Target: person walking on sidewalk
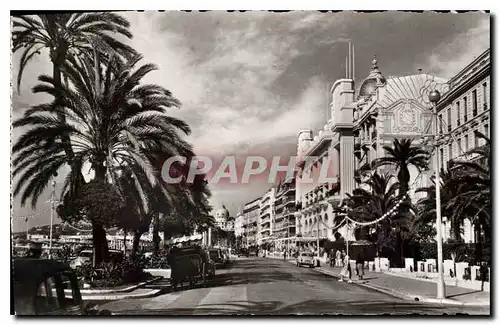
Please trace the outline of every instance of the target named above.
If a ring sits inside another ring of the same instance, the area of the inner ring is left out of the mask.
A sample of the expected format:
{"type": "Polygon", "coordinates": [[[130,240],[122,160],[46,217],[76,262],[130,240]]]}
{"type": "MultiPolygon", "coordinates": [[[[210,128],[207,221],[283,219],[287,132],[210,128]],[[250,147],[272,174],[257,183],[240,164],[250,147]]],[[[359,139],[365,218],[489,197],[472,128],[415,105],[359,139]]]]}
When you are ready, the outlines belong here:
{"type": "Polygon", "coordinates": [[[350,264],[350,257],[343,251],[344,258],[343,263],[344,266],[343,267],[340,274],[342,276],[341,277],[339,281],[342,282],[344,281],[344,277],[348,279],[347,283],[352,283],[351,276],[352,278],[352,272],[350,264]]]}
{"type": "Polygon", "coordinates": [[[335,256],[336,265],[337,267],[341,267],[343,266],[342,263],[342,254],[339,249],[338,251],[337,249],[335,256]]]}
{"type": "Polygon", "coordinates": [[[362,255],[362,253],[359,253],[356,259],[356,272],[358,276],[359,280],[363,280],[364,272],[364,259],[362,255]]]}

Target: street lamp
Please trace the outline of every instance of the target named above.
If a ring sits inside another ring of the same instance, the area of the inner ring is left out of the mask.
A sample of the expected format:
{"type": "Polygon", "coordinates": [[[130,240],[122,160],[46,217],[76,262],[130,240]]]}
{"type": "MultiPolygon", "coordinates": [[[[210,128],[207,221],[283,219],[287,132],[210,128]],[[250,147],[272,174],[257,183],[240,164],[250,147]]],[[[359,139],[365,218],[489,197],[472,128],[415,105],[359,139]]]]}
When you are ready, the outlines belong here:
{"type": "Polygon", "coordinates": [[[433,117],[434,121],[433,125],[434,141],[434,147],[435,151],[434,156],[435,181],[436,195],[436,219],[437,241],[437,247],[438,259],[437,264],[438,268],[437,291],[437,299],[443,299],[446,297],[443,273],[443,255],[442,230],[441,205],[440,190],[440,174],[438,142],[438,125],[437,104],[441,97],[439,90],[433,90],[428,94],[429,100],[433,106],[433,117]]]}

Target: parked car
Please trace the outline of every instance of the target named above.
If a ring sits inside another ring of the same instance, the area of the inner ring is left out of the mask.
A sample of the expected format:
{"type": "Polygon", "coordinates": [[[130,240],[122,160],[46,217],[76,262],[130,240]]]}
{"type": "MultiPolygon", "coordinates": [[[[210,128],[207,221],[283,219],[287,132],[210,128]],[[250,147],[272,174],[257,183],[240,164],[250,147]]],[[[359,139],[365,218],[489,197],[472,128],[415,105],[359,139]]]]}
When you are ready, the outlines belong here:
{"type": "Polygon", "coordinates": [[[220,249],[214,248],[213,248],[209,250],[209,254],[210,258],[215,264],[216,268],[219,268],[225,265],[224,260],[224,258],[220,249]]]}
{"type": "Polygon", "coordinates": [[[301,252],[297,258],[297,266],[307,265],[311,268],[315,267],[315,259],[313,253],[307,252],[301,252]]]}
{"type": "MultiPolygon", "coordinates": [[[[82,250],[78,255],[70,264],[71,268],[75,269],[82,266],[83,264],[92,262],[93,256],[93,251],[91,250],[82,250]]],[[[119,263],[123,260],[124,256],[122,251],[116,250],[109,250],[110,260],[119,263]]]]}
{"type": "Polygon", "coordinates": [[[107,310],[98,311],[94,309],[88,309],[84,308],[76,275],[69,265],[54,260],[44,259],[21,258],[14,260],[14,308],[15,314],[20,316],[35,315],[110,315],[111,313],[107,310]]]}
{"type": "Polygon", "coordinates": [[[250,248],[249,250],[249,254],[247,255],[252,256],[258,256],[258,249],[256,248],[250,248]]]}
{"type": "Polygon", "coordinates": [[[168,255],[168,262],[171,267],[171,281],[172,287],[175,291],[179,284],[182,288],[183,283],[188,282],[191,288],[198,282],[205,284],[207,280],[215,275],[215,265],[210,259],[207,253],[201,247],[191,246],[192,247],[173,248],[168,255]]]}
{"type": "Polygon", "coordinates": [[[242,256],[249,257],[249,253],[248,249],[244,248],[243,248],[238,252],[237,256],[238,254],[238,257],[242,256]]]}

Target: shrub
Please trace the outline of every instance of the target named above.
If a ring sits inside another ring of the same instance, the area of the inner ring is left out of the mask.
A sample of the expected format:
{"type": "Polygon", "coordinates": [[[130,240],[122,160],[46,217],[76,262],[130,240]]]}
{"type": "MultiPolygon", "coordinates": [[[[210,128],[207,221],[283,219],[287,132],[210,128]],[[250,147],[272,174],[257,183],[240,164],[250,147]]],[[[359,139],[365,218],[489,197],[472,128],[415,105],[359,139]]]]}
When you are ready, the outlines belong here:
{"type": "Polygon", "coordinates": [[[147,268],[158,269],[164,269],[169,267],[169,264],[167,258],[168,254],[166,250],[162,249],[161,249],[147,261],[147,268]]]}
{"type": "Polygon", "coordinates": [[[71,260],[73,255],[73,252],[71,246],[67,245],[63,245],[60,249],[54,251],[52,255],[52,258],[63,263],[64,263],[68,264],[71,260]]]}
{"type": "Polygon", "coordinates": [[[84,264],[76,270],[77,276],[83,278],[85,282],[89,283],[95,287],[110,287],[141,282],[151,278],[151,274],[142,272],[146,265],[146,261],[144,257],[140,257],[128,258],[119,263],[113,262],[103,263],[96,267],[93,267],[90,262],[84,264]]]}

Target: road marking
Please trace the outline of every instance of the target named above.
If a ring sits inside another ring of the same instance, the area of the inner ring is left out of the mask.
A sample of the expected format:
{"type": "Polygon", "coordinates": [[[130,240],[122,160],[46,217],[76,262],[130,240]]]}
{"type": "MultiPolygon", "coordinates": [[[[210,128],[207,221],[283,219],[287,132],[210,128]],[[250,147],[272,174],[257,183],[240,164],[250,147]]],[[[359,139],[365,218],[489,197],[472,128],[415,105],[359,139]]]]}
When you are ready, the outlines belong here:
{"type": "Polygon", "coordinates": [[[175,292],[177,293],[172,293],[159,296],[151,299],[149,303],[144,304],[143,307],[145,309],[164,309],[172,303],[179,299],[181,295],[181,292],[175,292]]]}
{"type": "Polygon", "coordinates": [[[248,306],[247,290],[245,285],[241,285],[237,286],[228,286],[216,287],[210,290],[210,291],[199,303],[194,314],[206,314],[207,309],[212,309],[215,311],[232,311],[245,310],[248,306]]]}

